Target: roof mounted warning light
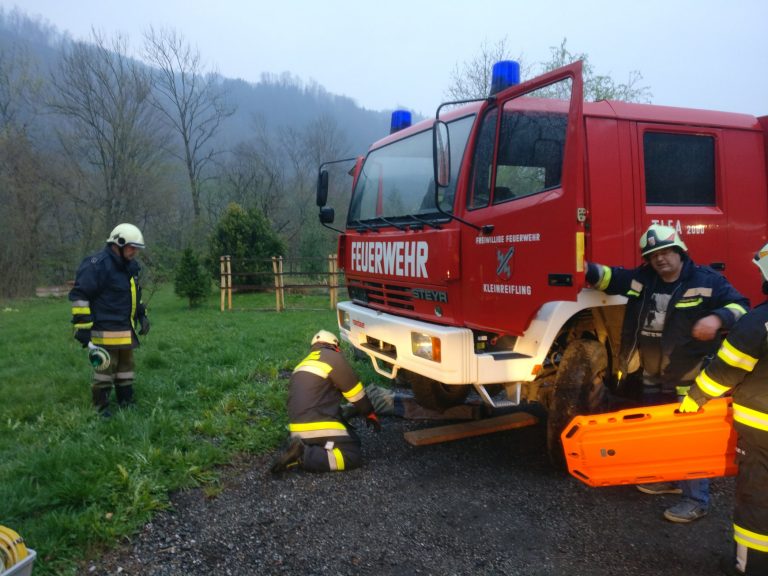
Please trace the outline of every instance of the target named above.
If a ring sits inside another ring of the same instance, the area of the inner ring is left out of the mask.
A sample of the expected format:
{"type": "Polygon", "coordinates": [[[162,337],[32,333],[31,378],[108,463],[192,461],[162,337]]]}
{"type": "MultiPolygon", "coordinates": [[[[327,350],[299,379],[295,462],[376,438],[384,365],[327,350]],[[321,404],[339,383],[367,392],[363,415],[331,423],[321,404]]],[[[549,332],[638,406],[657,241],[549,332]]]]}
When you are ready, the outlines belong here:
{"type": "Polygon", "coordinates": [[[518,62],[513,60],[498,61],[493,65],[492,72],[491,87],[489,95],[490,97],[509,87],[520,83],[520,66],[518,62]]]}
{"type": "Polygon", "coordinates": [[[393,111],[391,117],[391,121],[390,134],[394,133],[398,131],[411,126],[412,120],[411,115],[411,111],[401,109],[393,111]]]}

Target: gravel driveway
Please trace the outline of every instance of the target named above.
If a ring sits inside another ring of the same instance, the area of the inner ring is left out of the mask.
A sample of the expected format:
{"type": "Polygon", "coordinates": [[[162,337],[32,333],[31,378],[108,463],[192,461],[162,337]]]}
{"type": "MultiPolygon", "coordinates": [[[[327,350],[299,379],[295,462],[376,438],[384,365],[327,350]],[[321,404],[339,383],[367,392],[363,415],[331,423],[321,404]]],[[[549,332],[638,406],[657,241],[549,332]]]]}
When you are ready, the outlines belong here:
{"type": "Polygon", "coordinates": [[[174,495],[172,511],[161,513],[126,546],[86,566],[88,574],[205,575],[466,575],[613,576],[718,575],[717,560],[731,542],[730,519],[733,501],[733,478],[719,478],[712,482],[712,508],[709,516],[689,525],[672,524],[662,518],[663,509],[675,502],[676,496],[647,496],[630,486],[594,489],[552,469],[545,455],[545,431],[542,425],[416,449],[405,442],[403,431],[434,425],[384,417],[381,434],[361,430],[366,463],[362,469],[336,474],[313,474],[297,471],[275,478],[267,472],[270,456],[254,457],[223,470],[224,490],[216,499],[206,499],[199,489],[174,495]]]}

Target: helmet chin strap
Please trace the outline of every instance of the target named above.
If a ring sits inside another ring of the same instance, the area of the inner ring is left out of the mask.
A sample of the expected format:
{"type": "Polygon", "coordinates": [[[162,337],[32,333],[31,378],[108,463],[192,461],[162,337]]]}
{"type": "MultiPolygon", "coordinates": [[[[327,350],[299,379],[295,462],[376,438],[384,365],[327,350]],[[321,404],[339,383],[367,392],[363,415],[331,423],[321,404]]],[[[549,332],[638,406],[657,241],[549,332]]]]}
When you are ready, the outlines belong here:
{"type": "Polygon", "coordinates": [[[125,257],[124,253],[124,249],[127,244],[120,245],[119,243],[115,242],[114,242],[110,245],[117,247],[121,259],[124,263],[128,263],[130,261],[125,257]]]}

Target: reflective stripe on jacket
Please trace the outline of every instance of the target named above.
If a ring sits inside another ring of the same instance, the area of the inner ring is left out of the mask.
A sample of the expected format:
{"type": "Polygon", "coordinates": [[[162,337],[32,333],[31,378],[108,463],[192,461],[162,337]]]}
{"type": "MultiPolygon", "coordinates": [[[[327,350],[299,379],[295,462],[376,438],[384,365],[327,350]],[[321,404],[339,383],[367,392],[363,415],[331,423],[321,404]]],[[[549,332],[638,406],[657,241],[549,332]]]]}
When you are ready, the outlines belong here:
{"type": "Polygon", "coordinates": [[[349,432],[341,416],[340,403],[346,400],[356,405],[360,414],[364,415],[372,412],[373,408],[355,372],[339,350],[324,344],[315,344],[308,355],[295,368],[290,378],[288,405],[289,429],[292,436],[308,440],[319,440],[349,437],[349,432]]]}
{"type": "Polygon", "coordinates": [[[740,320],[727,336],[712,362],[698,375],[689,395],[701,406],[710,399],[721,396],[729,391],[733,391],[733,413],[735,422],[768,433],[768,358],[768,301],[751,311],[740,320]]]}

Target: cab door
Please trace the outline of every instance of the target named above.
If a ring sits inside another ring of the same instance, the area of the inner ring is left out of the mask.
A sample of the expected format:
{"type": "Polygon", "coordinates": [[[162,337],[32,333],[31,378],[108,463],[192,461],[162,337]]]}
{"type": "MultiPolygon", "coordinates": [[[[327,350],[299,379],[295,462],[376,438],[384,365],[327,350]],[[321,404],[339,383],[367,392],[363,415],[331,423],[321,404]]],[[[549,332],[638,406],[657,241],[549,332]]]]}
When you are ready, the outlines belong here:
{"type": "Polygon", "coordinates": [[[465,305],[465,324],[469,327],[508,334],[522,334],[541,306],[552,301],[575,300],[583,283],[584,267],[584,183],[582,96],[582,64],[577,62],[499,93],[494,103],[486,107],[475,136],[473,153],[465,182],[464,205],[459,207],[465,220],[478,228],[462,226],[462,253],[463,301],[465,305]]]}

